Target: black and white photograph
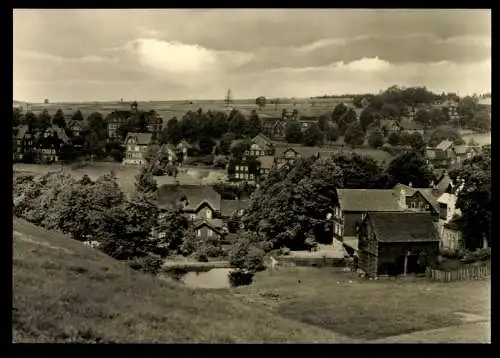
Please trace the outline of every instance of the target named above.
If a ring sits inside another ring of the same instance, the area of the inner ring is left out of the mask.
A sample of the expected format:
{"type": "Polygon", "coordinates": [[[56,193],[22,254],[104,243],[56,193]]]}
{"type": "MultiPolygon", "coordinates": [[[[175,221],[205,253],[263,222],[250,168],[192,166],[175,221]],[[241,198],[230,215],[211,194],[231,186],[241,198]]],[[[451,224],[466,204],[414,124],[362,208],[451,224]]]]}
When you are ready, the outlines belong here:
{"type": "Polygon", "coordinates": [[[13,108],[12,131],[13,190],[12,343],[340,343],[344,344],[491,343],[491,39],[491,9],[258,9],[13,9],[13,108]]]}

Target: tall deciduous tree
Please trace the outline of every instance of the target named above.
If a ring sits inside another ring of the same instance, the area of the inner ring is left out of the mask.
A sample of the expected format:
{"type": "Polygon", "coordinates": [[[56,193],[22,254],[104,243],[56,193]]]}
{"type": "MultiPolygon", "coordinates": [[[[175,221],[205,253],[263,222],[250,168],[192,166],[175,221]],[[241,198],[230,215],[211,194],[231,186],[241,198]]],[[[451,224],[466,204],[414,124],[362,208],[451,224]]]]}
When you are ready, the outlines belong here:
{"type": "Polygon", "coordinates": [[[348,145],[352,147],[358,146],[363,144],[365,140],[365,134],[362,129],[359,123],[357,122],[352,122],[348,127],[345,133],[344,142],[348,145]]]}
{"type": "Polygon", "coordinates": [[[288,121],[285,127],[285,140],[289,143],[301,143],[303,138],[303,135],[301,126],[299,122],[294,120],[288,121]]]}
{"type": "Polygon", "coordinates": [[[141,167],[139,174],[136,175],[135,188],[138,193],[142,193],[151,198],[153,197],[156,192],[158,187],[156,181],[153,176],[152,171],[147,167],[141,167]]]}
{"type": "Polygon", "coordinates": [[[303,135],[303,144],[307,146],[313,146],[321,144],[323,139],[323,135],[319,129],[316,123],[313,123],[309,125],[309,126],[305,131],[303,135]]]}
{"type": "Polygon", "coordinates": [[[473,249],[491,245],[491,220],[492,200],[491,187],[492,183],[491,176],[491,147],[484,147],[481,154],[465,161],[463,166],[458,170],[450,172],[450,176],[454,183],[457,190],[457,206],[460,210],[464,219],[464,231],[467,247],[473,249]]]}
{"type": "Polygon", "coordinates": [[[414,187],[423,188],[428,188],[430,183],[433,179],[433,175],[431,170],[427,164],[426,161],[422,155],[413,151],[409,151],[397,157],[390,162],[388,169],[388,174],[390,174],[394,180],[394,184],[399,183],[407,185],[411,182],[414,187]]]}
{"type": "Polygon", "coordinates": [[[58,109],[54,115],[52,119],[52,123],[56,126],[60,128],[65,128],[66,126],[66,122],[64,112],[60,109],[58,109]]]}

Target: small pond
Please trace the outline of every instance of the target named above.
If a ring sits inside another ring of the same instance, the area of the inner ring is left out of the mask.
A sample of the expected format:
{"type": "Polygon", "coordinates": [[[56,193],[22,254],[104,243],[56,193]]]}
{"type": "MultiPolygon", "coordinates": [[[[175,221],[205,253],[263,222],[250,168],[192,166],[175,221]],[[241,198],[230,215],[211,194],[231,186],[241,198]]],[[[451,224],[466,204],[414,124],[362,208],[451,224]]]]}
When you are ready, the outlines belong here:
{"type": "Polygon", "coordinates": [[[185,271],[183,270],[174,270],[168,274],[169,276],[174,277],[181,282],[183,282],[186,286],[194,288],[219,289],[226,288],[231,288],[228,275],[231,270],[230,268],[213,268],[211,269],[201,269],[185,271]]]}

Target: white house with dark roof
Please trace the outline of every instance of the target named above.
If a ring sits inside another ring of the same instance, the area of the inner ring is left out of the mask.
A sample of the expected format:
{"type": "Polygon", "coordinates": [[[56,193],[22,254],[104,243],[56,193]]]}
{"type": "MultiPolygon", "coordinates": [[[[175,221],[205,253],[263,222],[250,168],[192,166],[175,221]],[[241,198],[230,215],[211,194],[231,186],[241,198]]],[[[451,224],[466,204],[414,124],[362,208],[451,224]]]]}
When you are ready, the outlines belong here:
{"type": "Polygon", "coordinates": [[[125,156],[123,160],[123,164],[141,165],[146,163],[145,155],[149,147],[152,143],[152,133],[139,133],[131,132],[127,134],[125,141],[125,156]]]}

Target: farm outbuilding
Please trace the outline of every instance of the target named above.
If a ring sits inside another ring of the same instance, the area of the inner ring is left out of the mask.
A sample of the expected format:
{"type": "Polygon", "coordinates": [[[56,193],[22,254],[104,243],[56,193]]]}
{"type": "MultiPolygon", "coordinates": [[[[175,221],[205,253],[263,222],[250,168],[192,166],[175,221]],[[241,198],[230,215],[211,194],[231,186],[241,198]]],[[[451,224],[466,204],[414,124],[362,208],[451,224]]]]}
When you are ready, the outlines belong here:
{"type": "Polygon", "coordinates": [[[359,268],[372,277],[379,275],[397,275],[413,273],[424,273],[426,268],[436,262],[439,254],[439,237],[430,213],[426,212],[370,212],[365,215],[359,233],[359,268]]]}

